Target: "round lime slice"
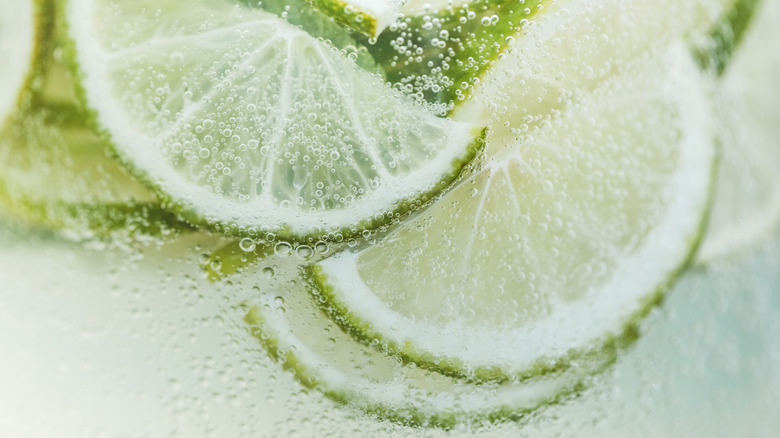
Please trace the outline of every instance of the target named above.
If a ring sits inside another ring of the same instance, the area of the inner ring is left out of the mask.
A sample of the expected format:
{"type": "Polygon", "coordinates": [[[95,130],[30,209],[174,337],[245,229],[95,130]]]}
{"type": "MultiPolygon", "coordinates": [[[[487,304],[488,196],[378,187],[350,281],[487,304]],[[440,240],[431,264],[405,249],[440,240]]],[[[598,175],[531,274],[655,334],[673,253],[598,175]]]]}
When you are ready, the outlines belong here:
{"type": "Polygon", "coordinates": [[[417,203],[448,185],[477,151],[482,132],[471,125],[443,119],[384,84],[381,78],[357,67],[347,56],[273,14],[223,1],[196,1],[185,6],[175,0],[150,1],[69,0],[67,6],[70,30],[76,46],[75,56],[89,106],[94,110],[98,124],[106,130],[128,167],[151,187],[168,206],[195,224],[207,225],[231,234],[248,235],[270,232],[278,236],[299,239],[333,233],[352,234],[393,220],[417,203]]]}

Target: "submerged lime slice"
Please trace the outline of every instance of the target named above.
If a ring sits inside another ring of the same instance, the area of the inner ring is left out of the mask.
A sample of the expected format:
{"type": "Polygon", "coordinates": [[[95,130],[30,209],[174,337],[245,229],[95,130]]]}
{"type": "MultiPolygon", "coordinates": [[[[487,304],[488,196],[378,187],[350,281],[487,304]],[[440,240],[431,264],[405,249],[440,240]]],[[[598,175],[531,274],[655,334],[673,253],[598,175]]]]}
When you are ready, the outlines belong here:
{"type": "Polygon", "coordinates": [[[6,1],[0,4],[0,51],[3,55],[3,65],[0,69],[0,127],[15,107],[24,84],[28,78],[33,62],[36,40],[41,35],[36,35],[36,19],[33,0],[22,0],[24,1],[10,2],[6,1]]]}
{"type": "Polygon", "coordinates": [[[780,88],[777,83],[780,78],[780,6],[777,1],[763,1],[732,61],[724,69],[716,94],[719,139],[723,149],[715,200],[707,236],[698,255],[700,261],[710,261],[755,243],[776,230],[780,221],[780,128],[780,88]]]}
{"type": "Polygon", "coordinates": [[[381,78],[357,67],[347,56],[275,15],[226,1],[199,1],[185,5],[173,0],[150,1],[68,0],[69,23],[87,101],[128,166],[160,196],[167,205],[194,223],[208,225],[230,234],[253,235],[263,232],[299,239],[335,232],[350,234],[391,221],[419,201],[447,186],[475,154],[483,131],[466,124],[440,118],[384,84],[381,78]]]}
{"type": "MultiPolygon", "coordinates": [[[[36,2],[35,6],[37,41],[36,53],[24,86],[0,130],[0,205],[15,216],[36,224],[54,228],[71,239],[90,239],[94,237],[119,237],[118,232],[135,237],[171,234],[188,227],[177,220],[173,214],[163,211],[150,191],[130,176],[113,154],[109,145],[90,125],[88,115],[78,100],[76,85],[64,56],[66,36],[59,10],[50,2],[36,2]]],[[[22,2],[21,11],[30,2],[22,2]]],[[[13,41],[23,42],[16,35],[13,41]]],[[[10,17],[3,13],[2,20],[10,17]]]]}
{"type": "MultiPolygon", "coordinates": [[[[414,362],[447,373],[479,380],[517,379],[565,368],[587,352],[595,351],[636,324],[686,265],[698,241],[707,209],[715,155],[705,74],[701,73],[684,44],[673,44],[671,49],[652,52],[621,68],[621,74],[604,79],[597,88],[568,105],[559,115],[544,122],[530,135],[506,138],[488,137],[488,158],[482,171],[469,176],[424,212],[382,240],[359,251],[344,251],[319,263],[311,270],[326,305],[335,318],[359,337],[414,362]]],[[[518,112],[512,124],[519,127],[527,116],[518,112]]]]}

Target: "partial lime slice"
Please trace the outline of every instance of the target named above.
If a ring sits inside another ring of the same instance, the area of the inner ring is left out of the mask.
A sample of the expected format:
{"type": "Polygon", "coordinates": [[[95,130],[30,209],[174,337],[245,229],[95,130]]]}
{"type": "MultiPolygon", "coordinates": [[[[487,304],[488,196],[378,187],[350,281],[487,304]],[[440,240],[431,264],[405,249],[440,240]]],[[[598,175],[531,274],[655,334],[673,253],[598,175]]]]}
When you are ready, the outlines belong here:
{"type": "Polygon", "coordinates": [[[313,5],[342,24],[371,37],[375,37],[391,24],[399,14],[403,0],[311,0],[313,5]]]}
{"type": "Polygon", "coordinates": [[[36,34],[36,19],[33,0],[14,1],[5,1],[0,4],[0,52],[3,58],[2,67],[0,71],[0,127],[15,107],[24,84],[28,78],[33,63],[36,40],[41,36],[36,34]]]}
{"type": "Polygon", "coordinates": [[[233,234],[253,236],[265,231],[296,239],[333,233],[351,234],[391,221],[418,202],[448,185],[478,150],[482,129],[440,118],[384,84],[381,78],[362,70],[343,54],[269,12],[236,5],[231,1],[199,1],[185,5],[176,0],[151,1],[68,0],[69,21],[86,96],[100,126],[106,129],[128,166],[172,208],[191,221],[233,234]]]}
{"type": "Polygon", "coordinates": [[[780,127],[780,42],[780,3],[775,0],[765,0],[758,10],[751,26],[729,66],[725,69],[716,93],[719,140],[723,149],[716,195],[708,232],[698,257],[700,261],[709,261],[755,243],[776,230],[780,221],[780,127]]]}
{"type": "Polygon", "coordinates": [[[70,238],[78,240],[109,236],[116,231],[155,236],[173,233],[186,226],[177,222],[174,215],[162,211],[150,193],[127,173],[116,159],[109,155],[110,149],[95,133],[82,127],[64,127],[47,121],[53,116],[51,108],[41,107],[34,111],[27,111],[11,118],[10,122],[0,135],[0,204],[14,214],[26,220],[57,229],[70,238]]]}
{"type": "MultiPolygon", "coordinates": [[[[688,262],[698,242],[707,209],[715,155],[705,75],[697,68],[686,46],[679,42],[666,50],[650,52],[598,86],[522,140],[489,138],[488,158],[483,170],[468,177],[423,213],[376,244],[359,251],[344,251],[315,265],[312,273],[318,284],[318,292],[335,318],[363,339],[421,365],[479,381],[524,378],[571,366],[581,354],[597,350],[609,340],[630,333],[688,262]]],[[[516,114],[515,127],[523,123],[525,115],[516,114]]]]}
{"type": "Polygon", "coordinates": [[[119,237],[116,233],[121,232],[137,238],[167,235],[188,228],[171,214],[162,210],[151,192],[129,175],[113,155],[108,143],[90,127],[88,117],[77,96],[76,86],[64,55],[66,38],[62,21],[57,9],[50,2],[36,2],[35,6],[38,47],[30,74],[0,132],[0,205],[14,215],[30,222],[56,229],[69,238],[81,240],[97,237],[119,237]]]}
{"type": "Polygon", "coordinates": [[[585,386],[584,377],[603,368],[616,358],[614,354],[582,358],[577,367],[520,383],[488,383],[477,385],[408,364],[404,365],[398,358],[385,355],[352,339],[321,311],[306,292],[308,285],[299,278],[301,261],[291,254],[287,256],[271,256],[260,262],[255,273],[236,277],[233,284],[248,289],[247,314],[245,320],[249,325],[252,333],[281,365],[292,372],[300,384],[321,392],[336,402],[381,418],[411,425],[449,427],[459,424],[479,424],[501,419],[520,420],[531,410],[563,399],[585,386]],[[257,291],[250,288],[258,284],[257,291]]]}

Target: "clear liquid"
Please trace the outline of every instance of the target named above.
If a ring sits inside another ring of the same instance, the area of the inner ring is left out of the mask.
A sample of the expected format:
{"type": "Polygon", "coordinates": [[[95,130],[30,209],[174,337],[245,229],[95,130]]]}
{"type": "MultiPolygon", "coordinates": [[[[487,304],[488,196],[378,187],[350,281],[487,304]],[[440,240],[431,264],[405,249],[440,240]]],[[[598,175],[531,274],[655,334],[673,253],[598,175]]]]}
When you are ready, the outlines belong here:
{"type": "MultiPolygon", "coordinates": [[[[73,242],[81,234],[66,233],[66,239],[44,228],[36,228],[9,213],[0,226],[0,435],[41,437],[96,436],[455,436],[604,436],[627,437],[682,436],[690,437],[771,436],[780,424],[774,413],[780,406],[780,294],[780,230],[775,223],[744,247],[732,248],[688,269],[663,301],[642,323],[639,338],[606,371],[587,377],[584,389],[514,420],[489,424],[459,424],[450,430],[410,426],[370,415],[351,405],[342,406],[315,389],[307,389],[252,336],[244,319],[248,308],[266,297],[290,314],[297,309],[296,332],[314,347],[333,354],[341,343],[354,342],[311,305],[305,285],[297,277],[298,268],[332,254],[343,246],[275,242],[276,255],[248,264],[247,272],[212,282],[202,266],[212,253],[230,240],[202,229],[163,239],[135,242],[122,235],[107,243],[99,239],[73,242]]],[[[518,135],[524,120],[486,111],[498,137],[518,135]]],[[[597,81],[611,67],[603,65],[562,66],[550,73],[551,80],[576,71],[597,81]]],[[[356,361],[370,367],[387,365],[373,349],[355,344],[356,361]]],[[[767,56],[766,63],[753,66],[765,78],[780,80],[776,57],[767,56]]],[[[765,134],[780,151],[780,132],[769,129],[737,141],[752,141],[765,134]]],[[[549,101],[534,107],[535,94],[529,91],[524,109],[548,111],[549,101]]],[[[777,7],[765,16],[765,38],[770,36],[777,7]]],[[[767,120],[780,121],[776,105],[763,112],[767,120]]],[[[762,45],[770,55],[778,50],[776,41],[762,45]]],[[[658,25],[659,29],[688,26],[679,22],[658,25]]],[[[89,173],[76,186],[96,178],[89,173]]],[[[732,196],[750,196],[752,188],[732,196]]],[[[334,358],[348,365],[352,358],[334,358]]],[[[505,144],[497,142],[488,146],[498,149],[505,144]]],[[[730,220],[744,220],[749,213],[730,220]]]]}

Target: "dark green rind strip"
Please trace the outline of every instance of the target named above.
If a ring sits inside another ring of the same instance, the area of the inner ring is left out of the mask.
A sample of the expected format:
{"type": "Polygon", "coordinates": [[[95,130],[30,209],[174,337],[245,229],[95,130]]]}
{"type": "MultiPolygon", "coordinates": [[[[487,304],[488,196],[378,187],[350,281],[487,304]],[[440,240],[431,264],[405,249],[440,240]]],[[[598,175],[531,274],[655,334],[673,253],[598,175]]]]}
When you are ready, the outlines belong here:
{"type": "Polygon", "coordinates": [[[746,32],[749,28],[756,11],[762,0],[737,0],[731,7],[713,26],[709,31],[707,41],[694,51],[695,58],[703,70],[715,72],[719,77],[723,74],[729,65],[746,32]]]}
{"type": "Polygon", "coordinates": [[[150,203],[133,203],[71,204],[63,202],[35,202],[15,196],[9,192],[5,183],[0,180],[0,206],[6,211],[14,216],[27,222],[54,230],[68,237],[78,239],[97,239],[107,241],[123,238],[138,239],[143,236],[159,238],[172,238],[183,232],[195,229],[183,222],[173,213],[160,209],[158,204],[150,203]]]}
{"type": "Polygon", "coordinates": [[[340,24],[370,37],[375,37],[377,34],[377,24],[373,17],[369,17],[363,12],[356,9],[351,13],[346,12],[350,6],[346,2],[339,0],[310,0],[313,6],[333,19],[340,24]]]}

